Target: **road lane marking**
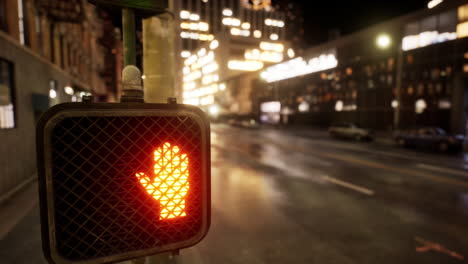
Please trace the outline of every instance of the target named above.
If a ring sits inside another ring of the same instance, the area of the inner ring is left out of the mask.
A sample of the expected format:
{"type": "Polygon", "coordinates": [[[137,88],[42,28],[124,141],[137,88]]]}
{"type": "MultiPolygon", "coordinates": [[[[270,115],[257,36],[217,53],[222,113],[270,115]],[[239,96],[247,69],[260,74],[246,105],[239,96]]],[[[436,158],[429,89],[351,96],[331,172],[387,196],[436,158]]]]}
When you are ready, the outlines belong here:
{"type": "Polygon", "coordinates": [[[420,163],[416,166],[425,169],[443,173],[456,175],[468,178],[468,173],[466,172],[442,167],[431,165],[420,163]]]}
{"type": "Polygon", "coordinates": [[[394,167],[371,161],[364,160],[337,154],[334,154],[322,152],[314,152],[308,151],[302,147],[298,146],[293,146],[282,144],[276,141],[263,139],[262,141],[265,143],[274,144],[285,149],[307,153],[313,154],[326,157],[337,160],[364,165],[368,167],[386,170],[388,171],[410,175],[429,179],[440,182],[459,186],[468,187],[468,182],[445,177],[437,176],[409,169],[400,168],[394,167]]]}
{"type": "Polygon", "coordinates": [[[347,188],[370,196],[372,196],[376,193],[374,191],[367,188],[363,187],[347,182],[334,178],[327,176],[322,176],[322,178],[328,182],[347,188]]]}
{"type": "Polygon", "coordinates": [[[442,245],[431,241],[426,240],[420,237],[415,237],[414,240],[422,245],[416,247],[416,252],[422,253],[427,252],[432,250],[440,253],[445,254],[453,258],[455,258],[459,260],[464,260],[464,256],[454,251],[448,249],[442,245]]]}
{"type": "Polygon", "coordinates": [[[365,160],[338,154],[327,153],[322,151],[320,152],[313,152],[304,148],[304,147],[295,145],[283,144],[277,141],[273,140],[269,138],[257,138],[259,144],[260,143],[276,145],[277,146],[287,150],[294,151],[321,156],[336,160],[363,165],[368,167],[390,171],[391,172],[404,174],[428,179],[437,182],[459,186],[468,188],[468,182],[442,176],[438,176],[410,169],[399,168],[386,165],[377,162],[365,160]]]}

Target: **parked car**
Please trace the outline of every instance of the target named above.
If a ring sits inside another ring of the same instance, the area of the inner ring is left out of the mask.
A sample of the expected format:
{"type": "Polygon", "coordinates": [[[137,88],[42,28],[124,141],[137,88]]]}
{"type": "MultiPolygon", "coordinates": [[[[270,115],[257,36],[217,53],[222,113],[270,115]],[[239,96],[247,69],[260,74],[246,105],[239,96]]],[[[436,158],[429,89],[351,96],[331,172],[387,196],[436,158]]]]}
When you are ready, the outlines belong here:
{"type": "Polygon", "coordinates": [[[422,127],[424,128],[409,129],[396,132],[394,136],[395,141],[399,146],[404,147],[413,147],[429,149],[433,150],[437,150],[441,152],[454,151],[458,151],[462,150],[464,142],[464,135],[451,135],[446,133],[443,129],[436,127],[422,127]]]}
{"type": "Polygon", "coordinates": [[[228,124],[229,124],[232,126],[240,127],[244,128],[255,129],[259,128],[260,126],[257,121],[253,118],[249,116],[237,116],[228,120],[228,124]]]}
{"type": "Polygon", "coordinates": [[[330,136],[334,137],[339,138],[353,139],[359,141],[365,140],[370,141],[374,139],[374,135],[372,131],[371,130],[359,127],[357,124],[345,122],[338,122],[331,125],[328,130],[330,136]]]}

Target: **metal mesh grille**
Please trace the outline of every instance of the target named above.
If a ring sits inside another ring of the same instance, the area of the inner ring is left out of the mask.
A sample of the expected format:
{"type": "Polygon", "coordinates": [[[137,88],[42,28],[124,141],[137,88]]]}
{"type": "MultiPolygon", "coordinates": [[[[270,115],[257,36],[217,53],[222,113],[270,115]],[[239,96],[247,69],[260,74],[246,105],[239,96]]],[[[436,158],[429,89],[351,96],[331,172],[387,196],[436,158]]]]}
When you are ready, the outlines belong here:
{"type": "Polygon", "coordinates": [[[202,172],[201,159],[202,154],[201,143],[202,133],[196,121],[190,118],[172,117],[71,117],[63,120],[57,124],[52,133],[52,171],[54,194],[57,249],[60,255],[71,260],[89,259],[156,247],[189,239],[199,233],[202,223],[202,198],[200,194],[202,172]],[[173,219],[159,220],[159,202],[148,195],[135,176],[136,172],[153,172],[153,151],[165,142],[177,145],[190,156],[189,175],[190,189],[186,197],[186,208],[187,216],[173,219]]]}

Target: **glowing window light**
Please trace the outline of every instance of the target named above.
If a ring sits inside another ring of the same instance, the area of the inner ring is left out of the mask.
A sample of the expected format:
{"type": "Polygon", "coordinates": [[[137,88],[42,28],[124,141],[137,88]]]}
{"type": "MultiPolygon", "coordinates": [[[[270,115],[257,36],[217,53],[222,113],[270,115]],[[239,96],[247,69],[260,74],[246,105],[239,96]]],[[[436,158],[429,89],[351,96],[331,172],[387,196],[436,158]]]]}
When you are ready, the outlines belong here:
{"type": "Polygon", "coordinates": [[[184,64],[187,65],[187,66],[192,64],[196,62],[198,58],[196,55],[191,55],[190,57],[185,60],[184,64]]]}
{"type": "Polygon", "coordinates": [[[197,23],[190,23],[189,25],[189,29],[195,31],[197,31],[199,28],[199,24],[197,23]]]}
{"type": "Polygon", "coordinates": [[[241,30],[241,33],[240,34],[245,37],[251,36],[250,35],[250,31],[248,30],[241,30]]]}
{"type": "Polygon", "coordinates": [[[180,13],[180,18],[185,19],[189,19],[190,15],[190,12],[186,10],[181,10],[180,13]]]}
{"type": "Polygon", "coordinates": [[[233,14],[232,10],[230,9],[223,9],[222,14],[225,16],[232,16],[233,14]]]}
{"type": "Polygon", "coordinates": [[[183,58],[187,58],[191,56],[191,55],[190,51],[184,50],[185,51],[181,51],[181,57],[183,58]]]}
{"type": "Polygon", "coordinates": [[[198,21],[200,18],[201,17],[197,14],[190,14],[189,19],[193,21],[198,21]]]}
{"type": "Polygon", "coordinates": [[[204,74],[208,74],[213,72],[217,70],[218,70],[219,66],[216,62],[213,62],[207,65],[202,68],[202,73],[204,74]]]}
{"type": "Polygon", "coordinates": [[[200,71],[195,71],[183,77],[183,81],[186,82],[190,82],[198,79],[202,77],[202,75],[200,71]]]}
{"type": "Polygon", "coordinates": [[[260,44],[260,48],[263,50],[279,52],[283,52],[284,48],[284,45],[280,43],[262,42],[260,44]]]}
{"type": "Polygon", "coordinates": [[[154,152],[154,167],[153,176],[147,176],[144,172],[136,173],[137,178],[141,184],[152,197],[160,203],[160,211],[159,220],[183,217],[187,215],[186,208],[186,203],[185,199],[190,188],[189,179],[189,159],[187,154],[183,153],[177,145],[172,146],[169,142],[165,142],[162,147],[157,148],[154,152]]]}
{"type": "Polygon", "coordinates": [[[437,6],[443,2],[445,0],[432,0],[428,2],[427,6],[430,10],[431,9],[437,6]]]}
{"type": "Polygon", "coordinates": [[[186,75],[190,73],[190,68],[186,66],[183,68],[183,74],[186,75]]]}
{"type": "Polygon", "coordinates": [[[213,75],[207,75],[202,78],[202,83],[203,85],[207,85],[212,83],[214,82],[214,78],[213,75]]]}
{"type": "Polygon", "coordinates": [[[308,103],[305,101],[301,102],[298,106],[299,113],[300,112],[308,112],[309,110],[309,103],[308,103]]]}
{"type": "MultiPolygon", "coordinates": [[[[437,31],[429,31],[423,32],[417,35],[405,36],[402,41],[402,50],[406,51],[430,45],[444,42],[456,39],[461,37],[458,32],[458,27],[460,24],[457,27],[457,32],[448,32],[440,33],[437,31]]],[[[467,36],[468,34],[468,22],[467,24],[467,36]]]]}
{"type": "Polygon", "coordinates": [[[424,99],[420,99],[415,102],[415,112],[418,114],[420,114],[424,112],[424,111],[427,107],[426,101],[424,99]]]}
{"type": "Polygon", "coordinates": [[[74,89],[70,86],[65,86],[64,89],[65,93],[69,95],[73,95],[74,93],[74,89]]]}
{"type": "Polygon", "coordinates": [[[219,45],[218,39],[217,41],[216,39],[214,40],[210,43],[209,48],[213,50],[217,48],[219,45]]]}
{"type": "Polygon", "coordinates": [[[182,22],[180,25],[181,28],[184,29],[190,29],[190,24],[192,23],[182,22]]]}
{"type": "Polygon", "coordinates": [[[231,21],[231,25],[233,26],[237,26],[238,28],[241,24],[241,21],[237,18],[232,18],[231,21]]]}
{"type": "Polygon", "coordinates": [[[232,24],[231,20],[232,22],[232,18],[228,17],[227,18],[223,18],[222,20],[222,24],[225,25],[230,26],[232,24]]]}
{"type": "Polygon", "coordinates": [[[184,99],[184,104],[186,104],[198,106],[200,103],[199,104],[199,99],[197,98],[191,98],[189,99],[184,99]]]}
{"type": "Polygon", "coordinates": [[[284,27],[285,24],[284,21],[278,20],[268,18],[264,20],[265,25],[269,26],[280,27],[284,27]]]}
{"type": "Polygon", "coordinates": [[[194,82],[187,82],[189,83],[184,83],[183,85],[183,89],[186,90],[192,90],[196,88],[196,83],[194,82]]]}
{"type": "Polygon", "coordinates": [[[257,60],[267,62],[272,62],[276,63],[277,62],[281,62],[283,59],[283,54],[278,52],[264,51],[260,52],[257,48],[253,50],[247,50],[244,54],[245,59],[250,60],[257,60]]]}
{"type": "Polygon", "coordinates": [[[201,31],[208,31],[209,29],[209,24],[205,22],[199,22],[198,25],[198,29],[201,31]]]}
{"type": "Polygon", "coordinates": [[[219,85],[219,90],[222,91],[224,91],[226,88],[226,84],[222,83],[219,85]]]}
{"type": "Polygon", "coordinates": [[[190,34],[189,32],[189,37],[192,39],[199,39],[199,34],[197,33],[191,32],[190,34]]]}
{"type": "Polygon", "coordinates": [[[270,35],[270,39],[273,40],[278,40],[279,38],[278,34],[274,33],[270,35]]]}
{"type": "Polygon", "coordinates": [[[230,60],[228,63],[228,68],[232,70],[247,71],[255,71],[259,70],[263,68],[263,62],[257,61],[246,61],[234,60],[230,60]]]}
{"type": "Polygon", "coordinates": [[[200,34],[198,37],[199,40],[204,41],[210,41],[214,39],[214,36],[210,34],[200,34]]]}
{"type": "Polygon", "coordinates": [[[238,28],[231,28],[230,31],[231,35],[233,35],[237,36],[241,34],[241,30],[238,28]]]}
{"type": "Polygon", "coordinates": [[[293,58],[295,55],[295,53],[293,49],[291,48],[290,47],[287,51],[287,54],[289,58],[293,58]]]}
{"type": "Polygon", "coordinates": [[[458,38],[461,38],[468,37],[468,22],[464,22],[457,25],[457,33],[456,33],[458,38]]]}
{"type": "Polygon", "coordinates": [[[201,49],[197,52],[197,54],[200,58],[201,57],[205,55],[206,55],[206,50],[207,49],[203,48],[201,49]]]}
{"type": "Polygon", "coordinates": [[[214,103],[214,97],[213,95],[209,95],[211,96],[204,97],[200,99],[200,104],[203,105],[210,105],[214,103]]]}
{"type": "Polygon", "coordinates": [[[261,73],[261,77],[268,82],[273,82],[286,79],[321,71],[334,68],[339,64],[334,54],[324,54],[317,57],[312,58],[307,63],[302,57],[298,57],[294,59],[275,65],[269,67],[261,73]]]}
{"type": "Polygon", "coordinates": [[[57,93],[55,89],[50,89],[49,92],[49,97],[53,99],[55,99],[57,97],[57,93]]]}
{"type": "Polygon", "coordinates": [[[213,61],[214,59],[214,53],[213,51],[209,51],[207,55],[202,57],[198,60],[198,64],[197,67],[201,67],[213,61]]]}
{"type": "Polygon", "coordinates": [[[343,106],[343,101],[340,100],[336,102],[335,107],[335,111],[339,112],[343,111],[344,104],[343,106]]]}
{"type": "Polygon", "coordinates": [[[262,32],[259,30],[255,30],[253,33],[254,37],[257,38],[261,38],[262,36],[262,32]]]}
{"type": "Polygon", "coordinates": [[[180,33],[180,36],[183,38],[189,38],[190,37],[190,33],[188,32],[183,31],[183,32],[180,33]]]}
{"type": "Polygon", "coordinates": [[[391,107],[395,109],[398,108],[399,104],[399,103],[395,98],[393,101],[392,99],[391,106],[391,107]]]}
{"type": "Polygon", "coordinates": [[[261,112],[266,113],[279,113],[281,110],[281,103],[278,101],[271,101],[269,102],[265,102],[261,103],[260,107],[261,111],[261,112]]]}
{"type": "Polygon", "coordinates": [[[245,22],[241,24],[241,28],[244,29],[250,29],[251,25],[250,23],[246,22],[245,22]]]}

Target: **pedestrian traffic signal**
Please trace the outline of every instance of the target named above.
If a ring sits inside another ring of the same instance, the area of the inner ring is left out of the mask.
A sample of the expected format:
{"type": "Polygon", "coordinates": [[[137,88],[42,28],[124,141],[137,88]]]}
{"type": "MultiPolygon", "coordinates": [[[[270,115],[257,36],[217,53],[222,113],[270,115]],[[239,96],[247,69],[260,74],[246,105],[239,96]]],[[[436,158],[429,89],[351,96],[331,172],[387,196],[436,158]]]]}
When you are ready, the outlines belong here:
{"type": "Polygon", "coordinates": [[[45,113],[37,125],[37,144],[42,234],[44,254],[50,263],[102,263],[122,261],[192,246],[200,241],[207,233],[210,221],[210,149],[209,124],[203,112],[195,107],[177,104],[111,103],[68,103],[55,106],[45,113]]]}

